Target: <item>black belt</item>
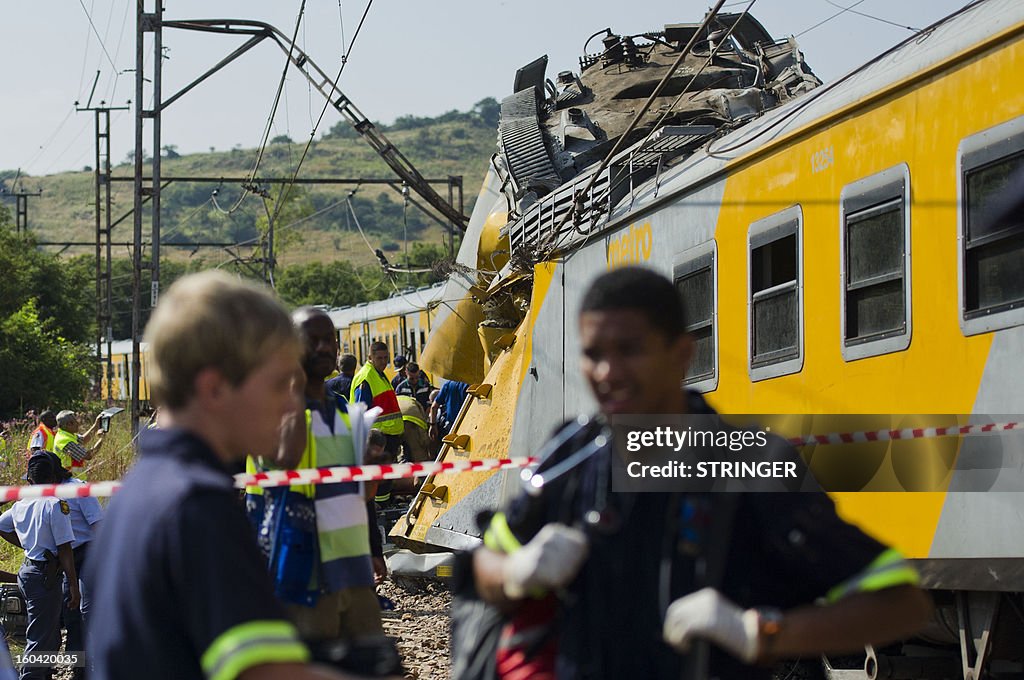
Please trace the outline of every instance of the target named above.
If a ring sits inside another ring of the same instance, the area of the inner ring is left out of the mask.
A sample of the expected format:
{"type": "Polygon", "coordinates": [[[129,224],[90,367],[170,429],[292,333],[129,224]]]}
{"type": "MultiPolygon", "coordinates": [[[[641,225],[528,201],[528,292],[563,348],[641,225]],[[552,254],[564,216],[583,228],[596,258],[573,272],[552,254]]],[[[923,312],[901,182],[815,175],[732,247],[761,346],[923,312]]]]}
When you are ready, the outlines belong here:
{"type": "Polygon", "coordinates": [[[26,557],[25,560],[27,562],[39,569],[45,569],[48,563],[48,560],[36,560],[26,557]]]}

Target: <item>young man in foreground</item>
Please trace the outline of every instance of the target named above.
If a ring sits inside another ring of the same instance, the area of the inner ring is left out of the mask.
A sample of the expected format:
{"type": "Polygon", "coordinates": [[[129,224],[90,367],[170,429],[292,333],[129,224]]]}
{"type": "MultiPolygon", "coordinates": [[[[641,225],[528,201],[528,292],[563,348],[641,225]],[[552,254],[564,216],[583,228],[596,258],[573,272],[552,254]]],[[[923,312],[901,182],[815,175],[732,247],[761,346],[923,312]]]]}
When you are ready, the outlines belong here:
{"type": "Polygon", "coordinates": [[[684,663],[695,663],[712,644],[710,663],[689,677],[769,678],[772,660],[849,652],[909,636],[924,624],[931,608],[927,597],[916,587],[917,575],[898,554],[837,517],[831,499],[819,492],[742,493],[612,492],[612,446],[593,444],[614,415],[715,414],[699,394],[681,389],[695,346],[686,329],[683,302],[672,282],[645,268],[623,268],[600,276],[584,295],[580,316],[581,368],[600,409],[600,416],[583,425],[577,421],[559,431],[566,439],[537,468],[540,474],[587,448],[596,452],[563,474],[553,474],[537,494],[521,493],[504,512],[495,514],[485,530],[485,546],[471,556],[476,589],[483,598],[509,612],[511,618],[496,654],[496,676],[572,679],[680,678],[684,663]],[[723,498],[733,497],[729,529],[718,530],[723,498]],[[707,570],[714,561],[723,565],[716,583],[708,584],[707,570]]]}
{"type": "Polygon", "coordinates": [[[288,314],[266,291],[217,271],[183,278],[170,288],[151,317],[145,333],[150,352],[149,379],[152,393],[161,409],[161,428],[141,432],[141,456],[111,504],[90,556],[86,578],[92,585],[96,605],[86,649],[97,679],[240,680],[343,678],[341,674],[307,665],[309,653],[273,595],[271,583],[226,467],[250,454],[270,456],[277,448],[282,418],[304,408],[293,386],[302,350],[288,314]]]}

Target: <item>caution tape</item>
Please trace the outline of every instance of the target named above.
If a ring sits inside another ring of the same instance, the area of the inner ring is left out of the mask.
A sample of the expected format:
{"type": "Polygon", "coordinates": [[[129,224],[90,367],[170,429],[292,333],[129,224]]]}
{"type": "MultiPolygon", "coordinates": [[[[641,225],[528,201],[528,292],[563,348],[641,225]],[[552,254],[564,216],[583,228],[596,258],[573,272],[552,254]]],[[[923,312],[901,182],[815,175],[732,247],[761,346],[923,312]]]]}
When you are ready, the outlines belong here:
{"type": "MultiPolygon", "coordinates": [[[[449,472],[456,473],[526,467],[538,461],[532,457],[448,461],[404,464],[349,466],[273,471],[234,475],[234,486],[239,489],[247,486],[272,487],[333,483],[389,480],[429,476],[449,472]]],[[[824,434],[787,438],[787,442],[794,446],[843,444],[1001,433],[1024,430],[1024,422],[1009,422],[941,427],[893,429],[824,434]]],[[[6,503],[23,499],[53,497],[57,498],[110,497],[123,485],[119,480],[93,483],[72,483],[50,485],[0,486],[0,502],[6,503]]]]}
{"type": "Polygon", "coordinates": [[[521,457],[517,458],[465,460],[406,464],[350,466],[272,471],[235,475],[235,487],[255,486],[268,487],[329,483],[389,480],[432,475],[447,472],[487,471],[503,468],[524,467],[537,462],[533,457],[521,457]]]}
{"type": "Polygon", "coordinates": [[[957,426],[922,428],[913,428],[837,433],[789,438],[785,440],[793,446],[842,444],[914,439],[999,433],[1016,430],[1024,430],[1024,422],[1008,422],[957,426]]]}
{"type": "Polygon", "coordinates": [[[93,483],[69,483],[53,485],[0,486],[0,498],[3,503],[26,499],[53,497],[66,499],[88,497],[110,497],[123,485],[119,480],[93,483]]]}
{"type": "MultiPolygon", "coordinates": [[[[333,483],[389,480],[428,476],[447,472],[460,473],[524,467],[534,464],[537,459],[530,457],[466,460],[403,464],[350,466],[273,471],[234,475],[234,486],[239,489],[247,486],[272,487],[333,483]]],[[[0,486],[0,502],[11,502],[23,499],[53,497],[57,498],[110,497],[123,486],[119,480],[102,482],[70,483],[51,485],[0,486]]]]}

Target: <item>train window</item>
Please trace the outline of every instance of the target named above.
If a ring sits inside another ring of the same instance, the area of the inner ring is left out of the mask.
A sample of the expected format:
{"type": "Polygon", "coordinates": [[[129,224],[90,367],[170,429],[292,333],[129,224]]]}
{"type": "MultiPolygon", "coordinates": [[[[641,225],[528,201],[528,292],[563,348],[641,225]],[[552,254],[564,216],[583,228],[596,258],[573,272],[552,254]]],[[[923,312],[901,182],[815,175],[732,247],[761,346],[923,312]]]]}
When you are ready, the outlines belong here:
{"type": "Polygon", "coordinates": [[[749,306],[748,343],[750,360],[749,367],[751,380],[756,381],[797,372],[802,369],[803,357],[802,249],[802,213],[799,206],[793,206],[752,224],[749,233],[748,279],[749,283],[749,306]]]}
{"type": "Polygon", "coordinates": [[[683,299],[688,330],[695,338],[696,350],[688,372],[686,384],[693,389],[704,392],[714,390],[717,386],[718,345],[717,338],[717,288],[716,243],[712,241],[686,251],[677,257],[673,273],[673,280],[683,299]]]}
{"type": "Polygon", "coordinates": [[[1024,174],[1024,116],[964,139],[960,146],[958,195],[959,253],[959,296],[962,331],[968,335],[1024,324],[1024,236],[1024,216],[1010,210],[1020,197],[1020,181],[1024,174]]]}
{"type": "Polygon", "coordinates": [[[848,185],[842,190],[840,200],[841,302],[842,356],[849,361],[905,349],[909,346],[911,336],[910,255],[910,178],[908,165],[902,164],[848,185]]]}

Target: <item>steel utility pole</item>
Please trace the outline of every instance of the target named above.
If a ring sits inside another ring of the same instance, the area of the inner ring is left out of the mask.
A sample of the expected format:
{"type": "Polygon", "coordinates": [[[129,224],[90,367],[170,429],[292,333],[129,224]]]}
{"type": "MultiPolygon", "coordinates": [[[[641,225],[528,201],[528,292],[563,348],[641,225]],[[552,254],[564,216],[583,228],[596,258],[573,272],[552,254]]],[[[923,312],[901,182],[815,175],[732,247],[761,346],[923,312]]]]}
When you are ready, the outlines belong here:
{"type": "Polygon", "coordinates": [[[111,346],[112,342],[112,276],[111,207],[110,110],[128,110],[128,106],[108,107],[105,101],[100,101],[99,106],[93,107],[92,101],[100,74],[98,70],[87,103],[84,107],[75,106],[77,111],[93,111],[95,118],[95,226],[96,238],[95,242],[96,328],[96,353],[97,389],[102,399],[102,378],[105,370],[107,381],[107,400],[113,399],[111,378],[112,372],[111,346]],[[106,341],[106,360],[104,365],[103,352],[103,342],[106,341]]]}
{"type": "MultiPolygon", "coordinates": [[[[141,369],[140,351],[142,282],[144,272],[149,269],[151,305],[157,305],[159,292],[160,205],[161,175],[161,112],[177,100],[265,39],[269,39],[285,52],[289,60],[377,152],[396,174],[432,208],[446,218],[453,228],[465,229],[469,219],[440,196],[401,153],[337,88],[336,84],[282,33],[269,24],[239,19],[163,21],[164,0],[136,0],[136,61],[134,203],[132,326],[133,346],[131,410],[134,436],[138,431],[140,408],[139,390],[141,369]],[[247,37],[245,42],[191,82],[164,100],[161,89],[162,53],[162,31],[164,27],[247,37]],[[152,251],[148,264],[142,256],[142,206],[151,200],[152,251]],[[143,171],[143,151],[144,125],[147,118],[152,121],[153,143],[152,174],[147,178],[143,171]],[[152,33],[153,56],[150,62],[151,76],[145,78],[145,38],[152,33]],[[152,108],[145,109],[146,94],[144,84],[151,82],[152,108]],[[152,12],[145,11],[148,3],[155,4],[152,12]]],[[[272,235],[268,239],[268,275],[272,276],[273,256],[272,235]]],[[[251,190],[255,178],[249,178],[244,188],[251,190]]],[[[431,215],[436,220],[445,225],[444,219],[431,215]]],[[[461,198],[461,180],[458,185],[461,198]]]]}
{"type": "Polygon", "coordinates": [[[140,341],[142,315],[143,273],[148,269],[150,273],[150,296],[151,308],[156,306],[159,293],[160,195],[160,129],[162,54],[162,28],[163,0],[154,0],[154,12],[146,13],[147,0],[136,0],[135,128],[133,265],[132,294],[132,344],[131,415],[133,439],[138,434],[140,413],[139,385],[142,366],[140,341]],[[151,203],[151,254],[148,264],[143,257],[143,202],[147,197],[151,203]],[[152,170],[150,177],[144,176],[144,122],[152,118],[153,149],[152,170]],[[150,64],[152,75],[147,79],[145,71],[145,42],[147,33],[152,33],[153,55],[150,64]],[[152,85],[152,108],[146,109],[144,104],[146,100],[145,83],[149,79],[152,85]]]}
{"type": "Polygon", "coordinates": [[[28,197],[37,197],[42,195],[41,191],[36,192],[13,192],[6,195],[15,196],[16,206],[16,234],[27,233],[28,229],[27,225],[28,219],[28,197]]]}

